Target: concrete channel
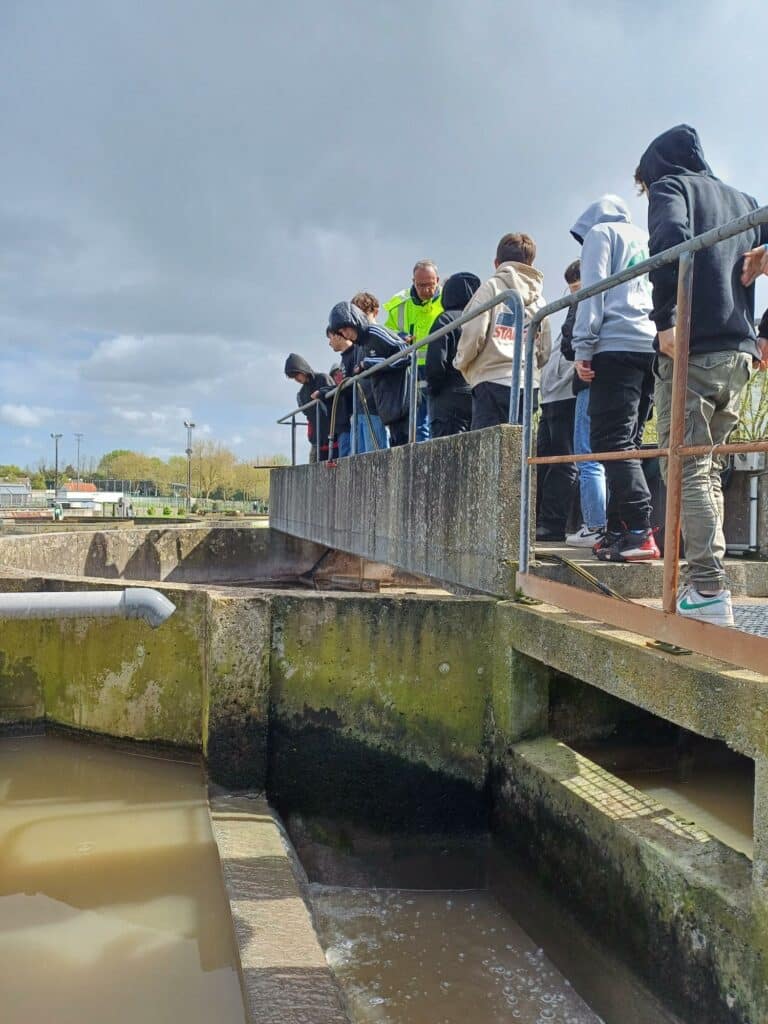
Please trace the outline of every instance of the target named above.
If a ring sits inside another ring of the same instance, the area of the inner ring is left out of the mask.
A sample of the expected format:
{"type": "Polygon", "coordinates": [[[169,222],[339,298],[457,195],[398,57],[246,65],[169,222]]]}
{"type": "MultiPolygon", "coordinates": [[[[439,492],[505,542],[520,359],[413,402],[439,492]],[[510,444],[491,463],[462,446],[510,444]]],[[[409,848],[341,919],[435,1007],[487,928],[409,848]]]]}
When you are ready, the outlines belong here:
{"type": "MultiPolygon", "coordinates": [[[[443,553],[404,557],[379,565],[351,545],[337,553],[324,537],[291,536],[278,506],[281,530],[193,526],[0,537],[0,591],[52,591],[153,584],[176,604],[176,615],[154,633],[135,621],[5,621],[0,632],[0,725],[6,732],[55,728],[200,752],[211,780],[210,811],[238,939],[243,987],[252,1022],[348,1020],[349,1006],[317,940],[302,871],[274,808],[289,822],[341,818],[356,828],[397,835],[487,837],[530,868],[564,907],[622,957],[684,1022],[758,1024],[768,1017],[768,678],[696,655],[682,658],[649,647],[643,638],[541,605],[523,605],[502,594],[449,594],[439,583],[467,590],[466,568],[482,539],[474,538],[468,519],[461,527],[462,572],[445,572],[452,540],[444,537],[443,553]],[[705,737],[754,763],[754,854],[752,859],[633,787],[582,750],[628,734],[654,754],[657,736],[669,733],[677,747],[689,736],[705,737]]],[[[484,548],[485,579],[507,580],[506,539],[484,548]]],[[[409,479],[428,481],[429,473],[410,463],[409,479]]],[[[293,484],[277,483],[277,493],[293,494],[293,484]]],[[[753,571],[751,594],[762,586],[753,571]]]]}

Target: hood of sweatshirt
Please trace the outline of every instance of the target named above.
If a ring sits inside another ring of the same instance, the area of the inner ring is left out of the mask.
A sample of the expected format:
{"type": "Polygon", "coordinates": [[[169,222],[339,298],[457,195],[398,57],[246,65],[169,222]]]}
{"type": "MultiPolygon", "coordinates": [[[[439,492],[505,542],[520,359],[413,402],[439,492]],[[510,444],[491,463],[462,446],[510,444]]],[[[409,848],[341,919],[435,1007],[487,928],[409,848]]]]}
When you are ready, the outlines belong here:
{"type": "Polygon", "coordinates": [[[659,135],[648,147],[642,157],[638,166],[638,174],[643,183],[649,187],[664,176],[691,173],[703,174],[714,177],[711,169],[705,159],[697,131],[689,125],[681,124],[659,135]]]}
{"type": "Polygon", "coordinates": [[[462,311],[480,286],[480,279],[474,274],[467,272],[460,272],[454,274],[447,279],[443,287],[442,296],[443,307],[445,311],[462,311]]]}
{"type": "Polygon", "coordinates": [[[286,359],[284,373],[287,376],[297,373],[304,373],[313,376],[314,371],[306,360],[297,354],[291,352],[286,359]]]}
{"type": "Polygon", "coordinates": [[[331,310],[329,315],[328,328],[329,331],[336,331],[343,327],[353,327],[359,330],[365,330],[369,327],[370,323],[367,316],[356,306],[348,302],[338,302],[331,310]]]}
{"type": "Polygon", "coordinates": [[[580,216],[571,229],[571,234],[581,245],[589,230],[599,224],[603,223],[618,222],[631,223],[631,216],[627,205],[621,197],[611,194],[605,194],[590,205],[580,216]]]}
{"type": "Polygon", "coordinates": [[[495,276],[501,283],[505,289],[512,288],[518,291],[527,312],[532,305],[538,309],[542,303],[543,283],[543,273],[530,265],[511,261],[499,265],[495,272],[495,276]]]}

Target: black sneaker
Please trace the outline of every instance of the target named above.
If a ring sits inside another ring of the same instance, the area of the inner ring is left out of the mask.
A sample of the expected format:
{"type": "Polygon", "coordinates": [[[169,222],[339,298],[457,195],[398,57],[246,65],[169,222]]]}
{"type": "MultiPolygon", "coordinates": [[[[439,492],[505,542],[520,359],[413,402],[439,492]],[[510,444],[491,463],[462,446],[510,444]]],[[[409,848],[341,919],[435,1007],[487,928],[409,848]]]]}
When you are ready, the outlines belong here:
{"type": "Polygon", "coordinates": [[[538,542],[565,542],[565,532],[553,530],[543,526],[537,526],[535,535],[538,542]]]}
{"type": "Polygon", "coordinates": [[[598,540],[592,547],[592,553],[600,558],[599,552],[606,548],[611,546],[617,542],[622,536],[622,531],[617,531],[605,530],[600,535],[598,540]]]}
{"type": "Polygon", "coordinates": [[[603,547],[596,552],[598,560],[616,562],[635,562],[658,559],[661,557],[660,552],[656,543],[653,530],[650,529],[636,532],[628,531],[623,532],[613,544],[603,547]]]}

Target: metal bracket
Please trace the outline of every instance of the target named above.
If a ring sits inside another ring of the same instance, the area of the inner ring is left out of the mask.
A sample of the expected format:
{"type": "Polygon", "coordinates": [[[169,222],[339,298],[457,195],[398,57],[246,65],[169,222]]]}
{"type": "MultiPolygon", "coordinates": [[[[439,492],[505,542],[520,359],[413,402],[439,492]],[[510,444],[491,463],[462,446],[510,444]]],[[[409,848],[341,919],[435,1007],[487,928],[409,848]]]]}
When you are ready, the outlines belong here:
{"type": "Polygon", "coordinates": [[[657,641],[647,641],[646,645],[651,648],[669,654],[677,656],[690,655],[694,652],[690,650],[665,641],[655,640],[657,641]]]}

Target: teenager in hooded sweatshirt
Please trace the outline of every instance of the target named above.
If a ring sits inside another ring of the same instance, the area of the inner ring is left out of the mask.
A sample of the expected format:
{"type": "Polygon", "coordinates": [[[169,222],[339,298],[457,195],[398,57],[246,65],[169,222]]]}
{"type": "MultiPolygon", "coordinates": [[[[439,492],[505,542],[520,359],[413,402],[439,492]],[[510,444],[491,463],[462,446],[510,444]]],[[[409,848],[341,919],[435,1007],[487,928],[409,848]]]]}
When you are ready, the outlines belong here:
{"type": "MultiPolygon", "coordinates": [[[[694,261],[684,444],[689,445],[716,445],[725,441],[737,423],[740,401],[754,365],[768,364],[768,343],[757,343],[754,327],[754,280],[759,272],[768,272],[768,225],[763,225],[697,253],[694,261]]],[[[652,255],[744,215],[757,208],[757,201],[718,180],[706,162],[697,132],[683,123],[661,134],[649,146],[635,171],[635,181],[649,199],[648,220],[652,255]]],[[[723,562],[725,550],[720,460],[709,455],[684,459],[682,483],[682,526],[687,562],[687,580],[678,597],[677,613],[722,625],[733,625],[731,594],[726,585],[723,562]]],[[[658,333],[658,362],[656,372],[656,400],[660,446],[667,447],[669,440],[678,265],[674,262],[651,273],[653,300],[651,317],[658,333]]],[[[666,475],[666,460],[662,460],[662,470],[666,475]]]]}
{"type": "MultiPolygon", "coordinates": [[[[502,304],[464,324],[453,366],[460,371],[472,390],[472,430],[508,422],[514,351],[516,346],[524,344],[524,338],[516,338],[510,311],[506,305],[502,304]]],[[[476,291],[465,311],[469,311],[509,288],[516,290],[521,296],[525,312],[525,328],[533,316],[545,303],[542,293],[543,274],[532,266],[536,255],[536,244],[527,234],[507,234],[498,243],[495,261],[496,273],[476,291]]],[[[535,399],[538,391],[540,369],[547,362],[551,349],[551,336],[549,324],[545,319],[536,340],[534,377],[535,399]]]]}
{"type": "MultiPolygon", "coordinates": [[[[654,328],[648,317],[651,307],[650,288],[646,275],[585,300],[578,305],[572,340],[578,377],[589,384],[590,443],[593,452],[634,450],[640,446],[653,395],[654,328]]],[[[600,560],[628,562],[657,559],[661,556],[651,529],[651,497],[639,459],[604,462],[608,492],[606,532],[592,549],[600,560]]],[[[632,223],[626,203],[616,195],[604,195],[585,210],[570,232],[582,246],[581,265],[581,285],[585,288],[648,258],[648,237],[645,231],[632,223]]]]}
{"type": "MultiPolygon", "coordinates": [[[[315,372],[304,358],[292,352],[286,359],[284,370],[285,376],[302,385],[296,399],[299,406],[309,404],[312,394],[326,390],[333,386],[332,378],[328,374],[315,372]]],[[[321,400],[316,408],[307,411],[307,433],[310,446],[310,461],[327,461],[329,456],[329,437],[330,415],[328,407],[321,400]],[[319,437],[317,431],[318,427],[319,419],[319,437]]]]}
{"type": "MultiPolygon", "coordinates": [[[[461,373],[454,368],[453,364],[462,330],[460,326],[429,345],[426,352],[425,373],[429,396],[429,420],[432,439],[469,431],[472,417],[472,397],[470,388],[461,373]]],[[[480,279],[475,275],[464,271],[450,276],[443,286],[442,299],[444,310],[428,329],[430,334],[455,321],[462,313],[467,304],[480,286],[480,279]]]]}
{"type": "MultiPolygon", "coordinates": [[[[371,321],[361,309],[349,302],[339,302],[331,309],[327,330],[329,336],[336,335],[357,346],[359,358],[365,370],[406,348],[407,344],[394,332],[371,321]]],[[[408,370],[409,362],[407,356],[402,362],[398,362],[371,377],[378,415],[390,431],[390,443],[392,447],[408,443],[408,370]]]]}

